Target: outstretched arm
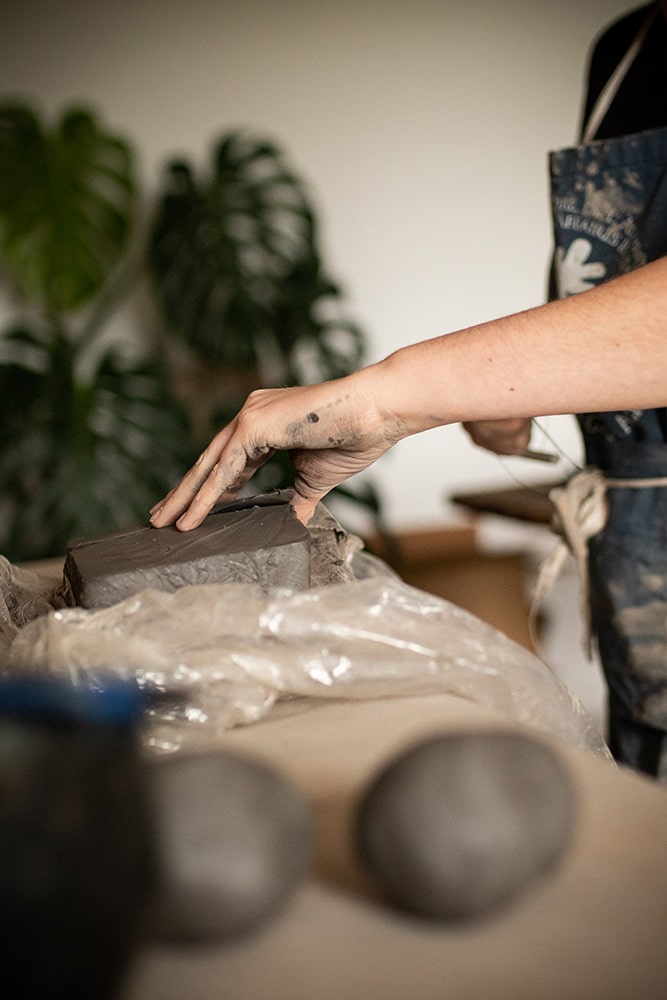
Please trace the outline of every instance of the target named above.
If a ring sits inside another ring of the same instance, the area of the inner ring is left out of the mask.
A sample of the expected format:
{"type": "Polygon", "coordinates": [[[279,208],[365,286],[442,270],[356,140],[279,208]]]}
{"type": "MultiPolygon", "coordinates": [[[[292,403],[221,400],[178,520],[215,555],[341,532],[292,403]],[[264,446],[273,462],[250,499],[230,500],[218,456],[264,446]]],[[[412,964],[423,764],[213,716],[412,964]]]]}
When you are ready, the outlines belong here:
{"type": "Polygon", "coordinates": [[[171,523],[186,531],[200,523],[218,499],[233,499],[255,470],[278,448],[290,451],[295,465],[295,511],[307,523],[318,501],[339,483],[366,468],[398,440],[433,427],[459,422],[667,405],[667,257],[575,296],[400,349],[382,361],[339,380],[312,386],[254,391],[234,420],[220,431],[180,483],[152,510],[151,523],[158,528],[171,523]]]}

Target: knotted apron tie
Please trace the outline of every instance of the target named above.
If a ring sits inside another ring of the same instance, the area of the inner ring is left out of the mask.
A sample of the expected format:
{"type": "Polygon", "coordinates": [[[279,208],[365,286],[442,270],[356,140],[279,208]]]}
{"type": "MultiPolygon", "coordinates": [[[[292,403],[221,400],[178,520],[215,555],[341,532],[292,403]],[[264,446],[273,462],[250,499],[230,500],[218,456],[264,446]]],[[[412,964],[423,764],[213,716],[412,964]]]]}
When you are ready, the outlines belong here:
{"type": "Polygon", "coordinates": [[[588,569],[588,540],[599,533],[605,526],[608,514],[606,493],[609,488],[643,488],[667,486],[667,477],[639,478],[607,478],[598,468],[584,469],[571,477],[565,485],[552,489],[548,494],[554,508],[552,530],[561,537],[555,548],[540,566],[533,594],[529,616],[530,637],[537,652],[541,651],[537,630],[537,618],[546,596],[555,583],[569,553],[574,557],[579,581],[579,606],[584,629],[582,641],[585,655],[590,660],[592,656],[592,629],[588,569]]]}

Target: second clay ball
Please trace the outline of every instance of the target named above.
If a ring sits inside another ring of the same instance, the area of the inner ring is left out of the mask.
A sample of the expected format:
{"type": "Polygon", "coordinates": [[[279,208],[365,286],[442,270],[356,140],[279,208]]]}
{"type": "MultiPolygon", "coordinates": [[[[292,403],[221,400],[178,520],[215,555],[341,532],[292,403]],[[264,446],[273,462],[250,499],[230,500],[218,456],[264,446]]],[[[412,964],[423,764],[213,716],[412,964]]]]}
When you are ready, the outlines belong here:
{"type": "Polygon", "coordinates": [[[576,813],[575,791],[566,764],[548,743],[531,735],[511,731],[495,730],[444,734],[419,742],[390,761],[375,778],[359,805],[355,828],[359,856],[382,894],[396,907],[432,920],[458,920],[482,915],[503,905],[549,871],[564,856],[571,839],[576,813]]]}

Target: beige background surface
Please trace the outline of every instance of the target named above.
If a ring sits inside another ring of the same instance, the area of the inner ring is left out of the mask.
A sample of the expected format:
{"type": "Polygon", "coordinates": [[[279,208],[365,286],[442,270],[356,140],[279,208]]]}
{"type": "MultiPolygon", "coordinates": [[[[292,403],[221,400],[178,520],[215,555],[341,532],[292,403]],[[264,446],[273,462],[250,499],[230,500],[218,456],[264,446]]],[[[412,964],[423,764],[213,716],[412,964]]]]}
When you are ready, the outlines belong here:
{"type": "Polygon", "coordinates": [[[654,784],[581,750],[557,746],[571,769],[578,793],[578,821],[572,846],[557,871],[529,888],[515,903],[485,921],[450,927],[422,924],[391,912],[368,892],[351,850],[351,820],[358,795],[383,761],[421,735],[462,727],[507,725],[459,698],[436,696],[354,703],[331,702],[310,708],[288,703],[261,723],[229,732],[222,745],[267,759],[300,785],[313,803],[316,820],[316,855],[313,872],[280,916],[253,937],[220,948],[144,952],[124,1000],[349,1000],[613,1000],[663,1000],[667,978],[667,855],[667,792],[654,784]]]}

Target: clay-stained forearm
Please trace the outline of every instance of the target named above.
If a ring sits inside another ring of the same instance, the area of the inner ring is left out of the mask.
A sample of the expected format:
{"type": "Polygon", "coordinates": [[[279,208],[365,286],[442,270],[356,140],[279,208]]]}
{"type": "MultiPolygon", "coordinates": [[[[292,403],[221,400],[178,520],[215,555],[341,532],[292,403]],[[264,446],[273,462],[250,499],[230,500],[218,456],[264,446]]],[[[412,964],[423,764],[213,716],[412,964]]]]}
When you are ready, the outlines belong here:
{"type": "Polygon", "coordinates": [[[666,405],[667,397],[667,262],[667,258],[597,289],[541,307],[407,347],[345,378],[317,385],[254,391],[237,416],[215,436],[182,481],[151,510],[151,523],[158,528],[175,523],[182,531],[198,526],[217,500],[233,498],[262,463],[277,450],[290,451],[295,469],[293,505],[299,517],[307,523],[317,503],[334,487],[368,467],[401,438],[441,425],[457,422],[666,405]]]}
{"type": "Polygon", "coordinates": [[[667,405],[667,257],[634,272],[576,296],[401,349],[366,372],[374,385],[376,403],[402,420],[408,435],[449,422],[662,406],[667,405]]]}

